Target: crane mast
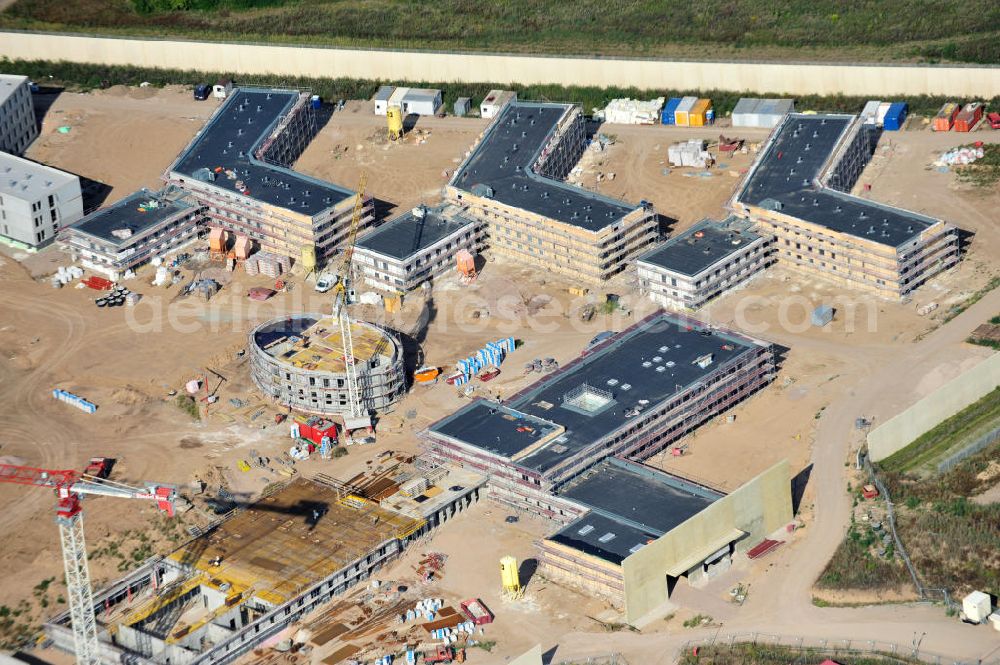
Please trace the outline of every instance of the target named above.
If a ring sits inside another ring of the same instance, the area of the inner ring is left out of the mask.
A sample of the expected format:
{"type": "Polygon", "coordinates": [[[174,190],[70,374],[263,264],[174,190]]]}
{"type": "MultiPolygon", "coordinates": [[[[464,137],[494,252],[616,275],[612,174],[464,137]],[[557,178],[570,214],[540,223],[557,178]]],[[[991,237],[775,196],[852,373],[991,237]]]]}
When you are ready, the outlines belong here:
{"type": "Polygon", "coordinates": [[[144,488],[137,488],[72,470],[51,470],[0,463],[0,482],[49,488],[54,490],[57,498],[56,522],[59,528],[76,659],[80,665],[99,665],[101,661],[96,618],[85,543],[82,516],[82,499],[85,494],[156,501],[158,509],[173,517],[176,491],[172,486],[151,484],[144,488]]]}
{"type": "Polygon", "coordinates": [[[362,426],[370,426],[370,421],[359,386],[353,346],[353,338],[350,318],[347,311],[347,292],[350,284],[351,264],[362,211],[364,207],[364,196],[367,180],[367,173],[363,172],[360,178],[349,231],[344,243],[343,255],[337,271],[338,278],[334,293],[333,312],[338,321],[340,329],[347,382],[350,419],[345,418],[345,429],[352,429],[362,426]]]}

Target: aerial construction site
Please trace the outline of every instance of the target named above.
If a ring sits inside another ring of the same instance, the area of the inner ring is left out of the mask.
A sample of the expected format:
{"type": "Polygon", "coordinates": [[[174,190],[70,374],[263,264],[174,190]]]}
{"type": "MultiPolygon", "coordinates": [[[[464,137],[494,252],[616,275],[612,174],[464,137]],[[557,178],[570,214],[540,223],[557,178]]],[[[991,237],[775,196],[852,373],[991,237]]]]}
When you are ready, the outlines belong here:
{"type": "MultiPolygon", "coordinates": [[[[0,154],[2,202],[47,182],[39,164],[84,180],[73,195],[39,190],[25,236],[0,225],[0,309],[0,495],[7,507],[0,522],[13,537],[0,553],[6,583],[0,597],[1,648],[53,662],[165,665],[241,663],[669,663],[715,634],[771,633],[909,644],[915,627],[928,634],[931,651],[964,663],[997,633],[982,627],[949,652],[967,624],[906,604],[906,618],[879,630],[880,603],[925,599],[923,583],[908,578],[877,591],[815,587],[848,529],[883,518],[877,506],[860,516],[857,486],[873,501],[863,467],[868,431],[981,363],[992,349],[963,341],[997,311],[998,190],[971,188],[929,163],[957,141],[911,117],[894,130],[894,115],[795,112],[790,99],[737,106],[757,113],[714,117],[710,100],[617,100],[600,112],[496,90],[445,115],[439,90],[383,89],[374,99],[329,103],[307,91],[219,82],[200,98],[185,87],[112,88],[85,94],[27,94],[43,120],[21,155],[0,154]]],[[[898,573],[903,559],[880,540],[863,555],[898,573]]],[[[961,599],[977,589],[956,585],[947,596],[961,599]]]]}

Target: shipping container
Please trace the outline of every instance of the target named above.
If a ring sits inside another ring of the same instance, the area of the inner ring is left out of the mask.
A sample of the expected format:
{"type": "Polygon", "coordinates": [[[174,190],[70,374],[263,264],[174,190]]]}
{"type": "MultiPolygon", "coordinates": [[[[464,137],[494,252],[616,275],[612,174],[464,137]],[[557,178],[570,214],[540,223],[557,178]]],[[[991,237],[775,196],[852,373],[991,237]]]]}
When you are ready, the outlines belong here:
{"type": "Polygon", "coordinates": [[[712,103],[710,99],[699,99],[689,112],[688,117],[690,126],[704,126],[708,124],[707,113],[712,108],[712,103]]]}
{"type": "Polygon", "coordinates": [[[904,102],[896,102],[891,105],[883,120],[883,126],[886,131],[897,131],[901,130],[908,114],[908,105],[904,102]]]}
{"type": "Polygon", "coordinates": [[[690,126],[689,114],[693,107],[698,102],[698,98],[694,97],[683,97],[675,112],[675,124],[679,126],[690,126]]]}
{"type": "Polygon", "coordinates": [[[681,98],[670,98],[667,102],[661,114],[661,122],[665,125],[675,125],[675,113],[677,108],[681,102],[681,98]]]}
{"type": "Polygon", "coordinates": [[[740,98],[732,114],[732,123],[734,127],[749,127],[772,128],[778,125],[788,113],[794,112],[794,102],[790,99],[772,99],[740,98]]]}
{"type": "Polygon", "coordinates": [[[958,132],[967,132],[971,131],[981,119],[983,112],[983,105],[977,102],[967,104],[955,117],[954,130],[958,132]]]}
{"type": "Polygon", "coordinates": [[[864,124],[877,124],[877,117],[878,109],[882,102],[877,100],[873,100],[866,103],[861,113],[861,117],[864,124]]]}
{"type": "Polygon", "coordinates": [[[755,98],[741,98],[737,103],[732,113],[732,125],[735,127],[757,127],[756,112],[763,100],[755,98]]]}
{"type": "Polygon", "coordinates": [[[945,103],[934,118],[933,127],[934,131],[947,131],[951,130],[954,123],[955,118],[960,111],[961,107],[955,103],[945,103]]]}

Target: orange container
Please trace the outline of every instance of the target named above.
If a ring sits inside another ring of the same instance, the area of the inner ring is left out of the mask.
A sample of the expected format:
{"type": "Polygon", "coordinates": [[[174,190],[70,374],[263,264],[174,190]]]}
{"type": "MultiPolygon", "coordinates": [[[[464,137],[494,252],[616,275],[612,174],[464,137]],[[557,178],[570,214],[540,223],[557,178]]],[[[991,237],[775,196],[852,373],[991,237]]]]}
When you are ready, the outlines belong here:
{"type": "Polygon", "coordinates": [[[981,103],[976,102],[967,104],[955,117],[954,130],[957,132],[970,132],[982,118],[983,111],[983,107],[981,103]]]}
{"type": "Polygon", "coordinates": [[[705,126],[707,123],[707,113],[712,107],[712,102],[708,99],[699,99],[692,108],[688,115],[689,126],[705,126]]]}
{"type": "Polygon", "coordinates": [[[945,103],[934,118],[933,127],[935,131],[948,131],[952,129],[955,119],[961,108],[957,103],[945,103]]]}

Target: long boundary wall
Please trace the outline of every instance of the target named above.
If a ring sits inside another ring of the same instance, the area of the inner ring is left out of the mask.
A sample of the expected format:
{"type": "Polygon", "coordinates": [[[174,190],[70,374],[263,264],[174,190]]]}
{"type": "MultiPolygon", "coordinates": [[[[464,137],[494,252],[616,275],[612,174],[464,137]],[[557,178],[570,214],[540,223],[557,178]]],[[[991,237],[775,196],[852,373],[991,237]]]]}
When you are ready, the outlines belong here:
{"type": "Polygon", "coordinates": [[[870,432],[867,437],[869,455],[874,462],[886,458],[905,447],[927,431],[981,398],[1000,384],[1000,353],[996,353],[923,398],[870,432]]]}
{"type": "Polygon", "coordinates": [[[832,94],[885,96],[922,94],[982,98],[1000,95],[1000,67],[914,65],[675,61],[671,60],[359,49],[103,37],[69,34],[0,32],[0,58],[60,60],[85,63],[202,70],[225,70],[247,75],[269,74],[275,75],[421,81],[426,80],[601,86],[633,86],[650,89],[749,91],[782,94],[832,94]]]}
{"type": "Polygon", "coordinates": [[[624,578],[626,619],[633,624],[668,600],[667,571],[686,560],[692,552],[732,533],[734,528],[747,533],[736,545],[736,551],[742,551],[754,545],[792,519],[791,480],[788,461],[782,460],[730,494],[720,499],[670,531],[625,559],[622,564],[624,578]]]}

